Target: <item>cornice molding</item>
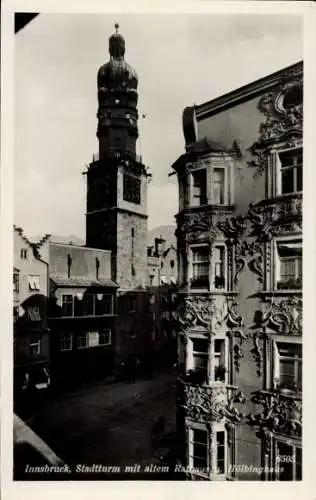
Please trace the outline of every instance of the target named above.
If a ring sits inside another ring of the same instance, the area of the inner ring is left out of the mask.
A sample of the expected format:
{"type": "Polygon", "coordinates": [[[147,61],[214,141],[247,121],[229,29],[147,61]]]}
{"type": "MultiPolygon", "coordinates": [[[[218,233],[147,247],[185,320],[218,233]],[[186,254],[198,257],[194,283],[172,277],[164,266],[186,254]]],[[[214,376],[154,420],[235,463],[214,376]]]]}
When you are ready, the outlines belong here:
{"type": "Polygon", "coordinates": [[[200,105],[195,106],[195,110],[197,121],[199,121],[210,116],[218,113],[230,107],[234,106],[257,96],[278,84],[283,80],[293,78],[294,74],[296,76],[303,74],[303,61],[299,61],[299,62],[287,67],[260,79],[245,85],[237,89],[212,100],[206,102],[200,105]]]}

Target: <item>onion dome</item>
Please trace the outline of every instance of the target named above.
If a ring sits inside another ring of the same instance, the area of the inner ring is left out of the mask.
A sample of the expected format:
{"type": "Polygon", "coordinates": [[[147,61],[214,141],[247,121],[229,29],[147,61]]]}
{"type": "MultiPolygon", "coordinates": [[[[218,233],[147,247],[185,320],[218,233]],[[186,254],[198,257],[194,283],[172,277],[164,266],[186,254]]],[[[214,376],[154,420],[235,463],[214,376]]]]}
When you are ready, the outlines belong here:
{"type": "Polygon", "coordinates": [[[98,75],[98,84],[99,90],[116,89],[137,90],[138,78],[136,71],[124,60],[125,48],[125,41],[122,35],[118,33],[118,29],[119,25],[115,23],[116,33],[109,38],[109,45],[110,61],[99,68],[98,75]]]}

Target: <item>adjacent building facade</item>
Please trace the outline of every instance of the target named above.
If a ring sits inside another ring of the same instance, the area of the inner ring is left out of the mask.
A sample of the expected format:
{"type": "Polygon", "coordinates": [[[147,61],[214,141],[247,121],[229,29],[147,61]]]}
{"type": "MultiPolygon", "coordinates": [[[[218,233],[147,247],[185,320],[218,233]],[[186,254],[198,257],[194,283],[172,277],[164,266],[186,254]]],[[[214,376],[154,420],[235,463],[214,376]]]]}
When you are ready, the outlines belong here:
{"type": "MultiPolygon", "coordinates": [[[[14,330],[13,334],[14,350],[14,393],[17,406],[23,401],[24,410],[27,410],[27,406],[32,404],[33,389],[42,390],[48,388],[50,383],[49,368],[49,331],[47,318],[48,296],[48,265],[39,255],[35,247],[24,234],[21,228],[14,226],[14,258],[13,281],[13,322],[14,330]]],[[[45,236],[41,242],[44,248],[48,246],[48,240],[45,236]]]]}
{"type": "Polygon", "coordinates": [[[115,361],[115,338],[114,325],[116,317],[116,291],[118,286],[111,278],[111,251],[71,245],[49,243],[49,269],[50,291],[49,321],[51,333],[50,351],[52,380],[57,388],[61,386],[65,387],[95,379],[101,379],[112,373],[115,361]]]}
{"type": "Polygon", "coordinates": [[[303,63],[298,63],[209,102],[184,110],[183,123],[186,151],[173,165],[179,184],[179,211],[176,217],[179,277],[178,310],[178,359],[179,363],[178,408],[179,454],[191,480],[300,480],[302,476],[302,183],[303,157],[303,63]]]}

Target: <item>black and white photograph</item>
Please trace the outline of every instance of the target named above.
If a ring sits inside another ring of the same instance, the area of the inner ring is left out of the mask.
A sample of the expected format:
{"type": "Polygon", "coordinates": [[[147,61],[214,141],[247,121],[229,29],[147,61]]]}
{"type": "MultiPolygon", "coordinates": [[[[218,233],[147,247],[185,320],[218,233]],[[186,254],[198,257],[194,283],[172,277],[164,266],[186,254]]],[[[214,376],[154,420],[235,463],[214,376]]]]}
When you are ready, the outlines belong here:
{"type": "Polygon", "coordinates": [[[303,388],[303,185],[305,156],[303,138],[304,65],[302,13],[136,13],[131,12],[14,12],[13,208],[12,319],[12,482],[188,481],[301,482],[304,477],[302,436],[303,388]]]}

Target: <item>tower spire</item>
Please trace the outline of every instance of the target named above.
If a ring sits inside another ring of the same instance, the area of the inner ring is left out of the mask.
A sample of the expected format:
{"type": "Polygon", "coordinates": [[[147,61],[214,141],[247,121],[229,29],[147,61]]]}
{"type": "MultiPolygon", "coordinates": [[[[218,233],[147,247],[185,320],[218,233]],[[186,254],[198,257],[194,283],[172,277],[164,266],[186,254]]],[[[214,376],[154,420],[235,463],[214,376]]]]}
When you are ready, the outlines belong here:
{"type": "Polygon", "coordinates": [[[120,24],[116,23],[115,23],[114,27],[115,25],[116,35],[118,35],[118,33],[119,25],[120,24]]]}

